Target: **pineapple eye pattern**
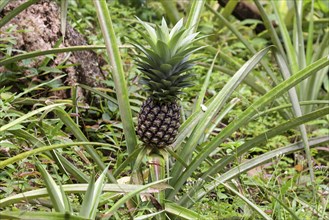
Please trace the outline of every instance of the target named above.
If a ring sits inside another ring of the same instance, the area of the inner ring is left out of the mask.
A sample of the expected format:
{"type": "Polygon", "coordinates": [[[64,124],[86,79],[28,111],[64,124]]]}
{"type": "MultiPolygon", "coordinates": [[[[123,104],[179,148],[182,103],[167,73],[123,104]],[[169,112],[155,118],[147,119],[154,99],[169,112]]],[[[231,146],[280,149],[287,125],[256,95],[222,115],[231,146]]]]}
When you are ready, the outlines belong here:
{"type": "Polygon", "coordinates": [[[148,146],[152,147],[163,148],[173,143],[178,132],[180,124],[180,106],[176,102],[166,103],[160,103],[155,101],[151,98],[148,98],[143,104],[139,113],[137,133],[143,142],[148,144],[148,146]]]}

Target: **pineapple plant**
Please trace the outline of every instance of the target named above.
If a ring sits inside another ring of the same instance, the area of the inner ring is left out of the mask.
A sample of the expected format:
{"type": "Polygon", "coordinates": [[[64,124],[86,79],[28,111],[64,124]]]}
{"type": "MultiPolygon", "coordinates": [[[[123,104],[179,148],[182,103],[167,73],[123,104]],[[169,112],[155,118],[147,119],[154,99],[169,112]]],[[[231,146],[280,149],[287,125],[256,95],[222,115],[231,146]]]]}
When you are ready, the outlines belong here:
{"type": "Polygon", "coordinates": [[[150,25],[138,19],[146,31],[146,34],[139,30],[137,30],[149,45],[142,45],[141,43],[134,41],[133,46],[143,55],[139,55],[137,61],[138,68],[143,74],[140,81],[145,87],[148,97],[142,104],[138,119],[137,133],[140,139],[146,146],[154,148],[164,148],[174,142],[180,126],[180,106],[178,102],[178,97],[182,92],[182,88],[192,86],[191,77],[194,75],[188,72],[193,66],[194,59],[189,59],[191,54],[202,48],[193,46],[194,42],[201,38],[195,38],[199,33],[193,33],[192,29],[184,27],[182,18],[170,31],[164,18],[163,17],[161,26],[157,25],[154,28],[150,25]]]}

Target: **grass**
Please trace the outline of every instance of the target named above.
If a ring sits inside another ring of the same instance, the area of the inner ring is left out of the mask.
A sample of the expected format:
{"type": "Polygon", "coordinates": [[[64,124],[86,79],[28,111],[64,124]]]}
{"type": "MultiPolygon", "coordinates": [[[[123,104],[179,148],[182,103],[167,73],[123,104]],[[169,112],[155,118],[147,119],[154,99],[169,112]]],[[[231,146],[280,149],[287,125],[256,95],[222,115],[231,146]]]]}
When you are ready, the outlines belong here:
{"type": "MultiPolygon", "coordinates": [[[[129,45],[128,37],[140,41],[140,36],[132,27],[139,27],[134,15],[159,25],[161,17],[156,13],[160,11],[173,23],[181,13],[175,10],[166,15],[166,10],[174,10],[172,5],[154,11],[153,4],[146,4],[145,10],[121,3],[111,3],[107,12],[105,1],[68,1],[67,16],[70,23],[87,36],[91,45],[66,48],[57,48],[47,51],[22,52],[14,56],[8,53],[13,44],[15,28],[9,30],[1,48],[0,64],[8,68],[0,76],[0,218],[39,218],[98,219],[151,219],[322,219],[328,218],[328,157],[325,153],[328,149],[328,92],[324,81],[329,68],[328,28],[318,20],[325,19],[329,9],[324,3],[316,1],[298,1],[294,3],[270,1],[263,4],[255,1],[268,31],[257,35],[252,31],[256,21],[248,21],[249,27],[229,15],[231,8],[216,10],[215,2],[196,1],[186,8],[186,25],[200,31],[200,35],[207,35],[199,44],[207,47],[194,56],[203,57],[193,70],[197,76],[193,87],[185,90],[181,100],[183,111],[182,124],[176,141],[171,147],[153,154],[137,140],[135,134],[136,116],[145,94],[135,79],[141,75],[136,69],[134,58],[136,52],[129,45]],[[107,88],[92,88],[87,85],[68,87],[56,84],[56,78],[31,87],[26,84],[12,83],[22,74],[13,67],[41,55],[54,54],[43,61],[45,66],[36,70],[36,74],[43,74],[46,66],[56,72],[66,71],[59,66],[49,66],[49,62],[59,52],[95,49],[98,54],[106,59],[112,67],[112,74],[105,82],[107,88]],[[86,103],[81,103],[74,97],[64,100],[56,100],[42,94],[50,88],[54,90],[74,90],[78,87],[88,90],[98,102],[86,108],[86,103]],[[270,19],[275,19],[278,27],[273,27],[270,19]],[[77,7],[83,3],[84,8],[77,7]]],[[[29,3],[4,19],[0,23],[5,24],[29,3]]]]}

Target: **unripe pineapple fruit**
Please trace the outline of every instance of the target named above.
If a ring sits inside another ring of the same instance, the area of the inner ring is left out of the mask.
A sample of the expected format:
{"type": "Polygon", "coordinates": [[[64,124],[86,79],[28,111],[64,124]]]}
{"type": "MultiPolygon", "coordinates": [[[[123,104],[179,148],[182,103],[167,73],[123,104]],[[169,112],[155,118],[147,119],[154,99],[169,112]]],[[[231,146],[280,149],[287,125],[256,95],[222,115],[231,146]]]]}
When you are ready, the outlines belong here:
{"type": "Polygon", "coordinates": [[[193,47],[192,44],[197,41],[196,37],[199,33],[192,33],[191,29],[184,28],[183,23],[181,19],[170,31],[165,20],[163,18],[161,26],[156,25],[155,28],[140,20],[139,21],[145,29],[147,34],[137,30],[146,41],[148,45],[143,45],[135,41],[133,45],[143,54],[138,57],[137,63],[138,68],[143,74],[141,82],[145,87],[148,94],[147,100],[142,104],[138,119],[137,133],[141,140],[148,146],[158,148],[163,148],[173,143],[176,137],[180,123],[180,107],[178,103],[178,95],[181,94],[181,89],[192,85],[191,80],[191,74],[186,72],[193,67],[193,60],[189,60],[190,55],[202,47],[193,47]]]}
{"type": "Polygon", "coordinates": [[[180,107],[175,101],[171,102],[162,102],[155,100],[150,97],[143,104],[140,111],[138,121],[138,125],[137,132],[141,140],[146,144],[150,146],[155,147],[162,148],[167,146],[174,142],[176,136],[180,125],[180,107]]]}

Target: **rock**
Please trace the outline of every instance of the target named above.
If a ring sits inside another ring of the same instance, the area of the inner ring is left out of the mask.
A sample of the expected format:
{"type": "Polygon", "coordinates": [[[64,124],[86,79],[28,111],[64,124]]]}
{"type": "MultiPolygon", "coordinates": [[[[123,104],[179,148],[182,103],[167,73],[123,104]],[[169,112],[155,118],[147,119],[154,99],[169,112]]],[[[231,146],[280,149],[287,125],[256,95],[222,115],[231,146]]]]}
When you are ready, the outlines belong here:
{"type": "MultiPolygon", "coordinates": [[[[28,52],[42,50],[48,50],[54,48],[57,42],[62,36],[60,29],[60,9],[55,1],[47,0],[40,0],[16,16],[8,23],[0,29],[0,39],[13,35],[16,39],[16,43],[13,47],[13,51],[12,55],[17,55],[19,50],[28,52]],[[6,29],[13,27],[13,31],[6,33],[6,29]]],[[[54,59],[49,62],[48,66],[55,67],[59,64],[65,63],[65,65],[76,64],[63,70],[68,75],[62,79],[62,84],[70,86],[79,83],[94,87],[101,87],[107,73],[100,68],[106,63],[102,58],[98,57],[96,53],[92,51],[78,51],[71,54],[67,60],[68,53],[57,54],[54,59]]],[[[58,47],[65,47],[81,45],[88,45],[83,35],[74,30],[67,22],[66,36],[64,42],[58,47]]],[[[9,1],[11,2],[3,9],[0,15],[1,18],[8,13],[26,1],[22,0],[9,1]]],[[[45,57],[41,56],[36,58],[26,66],[32,68],[38,68],[45,57]]],[[[66,91],[62,90],[51,95],[61,99],[70,97],[70,90],[66,91]]],[[[42,81],[54,78],[59,73],[53,73],[42,76],[33,77],[33,80],[42,81]]],[[[79,99],[84,99],[87,95],[79,87],[78,94],[79,99]]],[[[5,67],[0,67],[0,72],[6,72],[5,67]]],[[[30,72],[26,69],[23,75],[27,76],[30,72]]],[[[22,61],[17,64],[22,66],[22,61]]],[[[0,54],[0,59],[4,55],[0,54]]]]}

